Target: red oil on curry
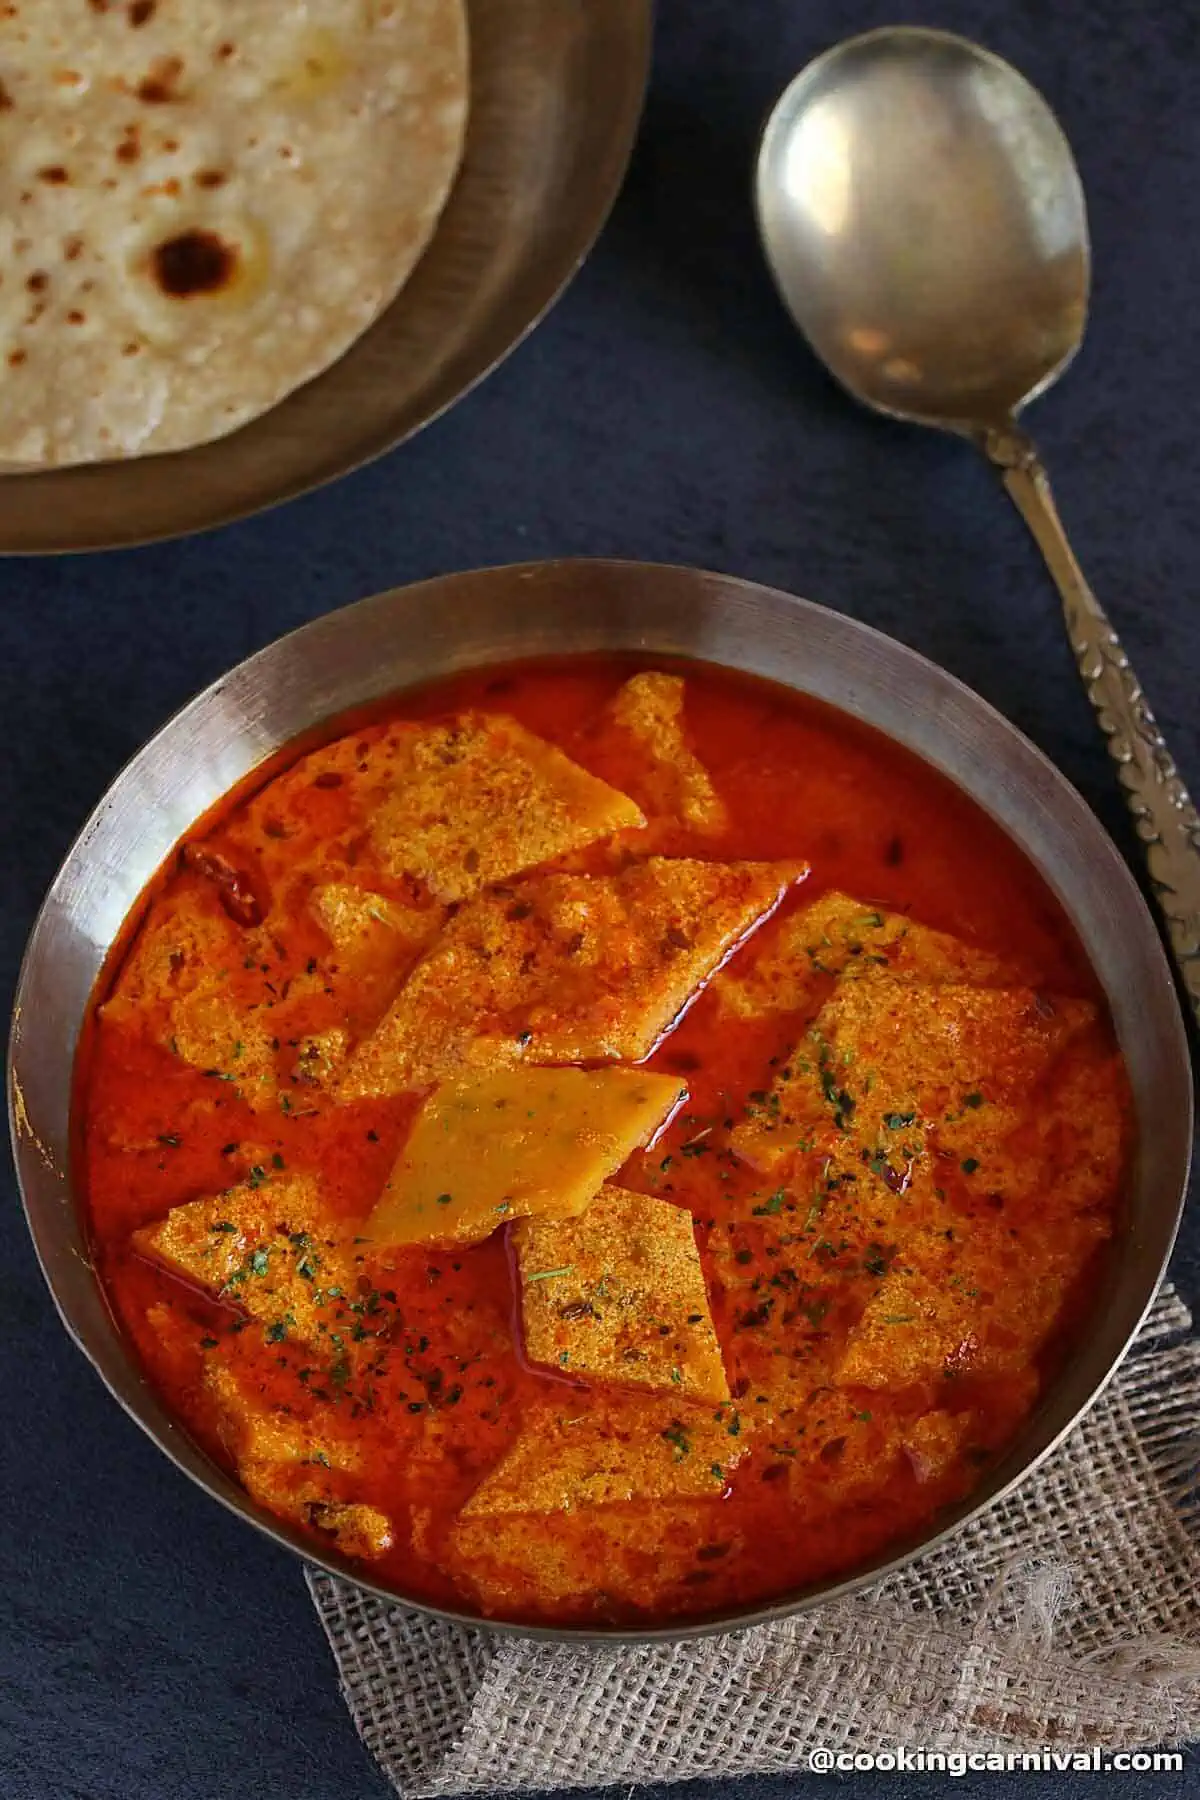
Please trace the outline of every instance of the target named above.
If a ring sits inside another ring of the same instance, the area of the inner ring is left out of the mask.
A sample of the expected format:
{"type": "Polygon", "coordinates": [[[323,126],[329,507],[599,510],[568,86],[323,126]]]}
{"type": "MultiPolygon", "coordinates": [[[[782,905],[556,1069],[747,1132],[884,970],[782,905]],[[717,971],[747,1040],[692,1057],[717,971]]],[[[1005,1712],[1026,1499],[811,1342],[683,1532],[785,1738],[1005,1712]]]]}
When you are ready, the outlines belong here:
{"type": "MultiPolygon", "coordinates": [[[[328,1470],[329,1492],[377,1506],[394,1522],[394,1546],[369,1573],[431,1602],[544,1622],[631,1622],[701,1614],[765,1600],[854,1567],[913,1536],[973,1487],[1017,1429],[1082,1315],[1080,1297],[1100,1232],[1084,1236],[1052,1330],[998,1377],[948,1369],[943,1382],[869,1392],[818,1385],[789,1429],[754,1428],[763,1366],[838,1329],[837,1245],[787,1247],[775,1195],[748,1206],[756,1181],[726,1146],[748,1096],[765,1090],[806,1024],[793,1016],[730,1020],[706,991],[647,1065],[686,1080],[690,1099],[652,1151],[634,1157],[618,1180],[692,1211],[734,1403],[726,1430],[750,1445],[712,1500],[576,1511],[532,1522],[526,1577],[489,1592],[454,1549],[453,1524],[463,1504],[513,1441],[525,1408],[557,1378],[528,1366],[515,1343],[513,1274],[503,1229],[473,1249],[393,1252],[384,1268],[363,1257],[354,1293],[342,1296],[333,1359],[266,1330],[135,1253],[129,1234],[197,1196],[303,1169],[319,1175],[331,1212],[346,1222],[365,1215],[378,1197],[414,1114],[411,1097],[337,1104],[302,1083],[286,1109],[251,1110],[227,1070],[204,1070],[94,1014],[79,1057],[75,1114],[78,1158],[98,1269],[116,1315],[168,1405],[213,1457],[231,1463],[204,1371],[218,1358],[276,1407],[357,1450],[356,1471],[328,1470]],[[904,1436],[906,1424],[947,1405],[973,1426],[949,1464],[928,1463],[904,1436]]],[[[926,766],[847,717],[781,689],[699,665],[678,665],[686,675],[688,740],[728,809],[728,828],[716,839],[679,828],[656,842],[655,852],[712,859],[807,859],[812,869],[766,932],[831,888],[914,919],[1022,966],[1039,992],[1090,1000],[1104,1011],[1097,983],[1060,908],[1023,856],[974,804],[926,766]]],[[[631,774],[603,723],[612,696],[638,665],[626,659],[582,657],[478,672],[403,696],[352,729],[365,745],[392,718],[429,718],[467,708],[507,713],[619,789],[631,774]]],[[[259,775],[204,820],[150,892],[150,912],[200,883],[215,890],[235,931],[256,929],[271,900],[271,855],[286,858],[288,838],[259,775]],[[255,833],[245,822],[257,793],[255,833]]],[[[329,939],[301,909],[281,928],[275,954],[248,954],[226,972],[231,999],[266,1007],[283,991],[288,1045],[349,1016],[352,1036],[380,1013],[380,995],[365,995],[358,1015],[331,978],[329,939]]],[[[318,776],[287,803],[316,830],[336,830],[346,801],[337,780],[318,776]]],[[[1015,1257],[995,1278],[1019,1296],[1045,1239],[1023,1251],[1031,1200],[1005,1215],[1015,1257]]],[[[972,1195],[969,1157],[958,1153],[942,1198],[962,1230],[1000,1197],[972,1195]]],[[[1104,1018],[1066,1054],[1119,1071],[1104,1018]]],[[[1128,1096],[1122,1072],[1108,1081],[1109,1104],[1128,1121],[1128,1096]]],[[[409,905],[414,891],[372,873],[370,885],[409,905]]],[[[133,940],[127,933],[96,996],[103,1001],[133,940]]],[[[1091,1215],[1117,1206],[1116,1176],[1091,1215]]],[[[1013,1298],[1014,1341],[1020,1341],[1022,1302],[1013,1298]]]]}

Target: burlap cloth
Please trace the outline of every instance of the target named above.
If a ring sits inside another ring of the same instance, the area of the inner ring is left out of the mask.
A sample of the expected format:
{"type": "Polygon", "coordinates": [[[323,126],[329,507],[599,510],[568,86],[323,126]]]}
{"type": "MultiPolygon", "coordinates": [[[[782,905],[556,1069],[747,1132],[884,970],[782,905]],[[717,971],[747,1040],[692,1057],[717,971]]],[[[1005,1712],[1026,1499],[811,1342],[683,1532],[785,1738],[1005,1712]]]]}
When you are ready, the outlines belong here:
{"type": "Polygon", "coordinates": [[[1019,1491],[902,1573],[786,1622],[688,1643],[579,1649],[455,1628],[387,1604],[324,1572],[309,1572],[310,1589],[337,1661],[342,1688],[364,1742],[402,1796],[475,1794],[779,1772],[803,1767],[813,1746],[876,1751],[902,1745],[954,1750],[1165,1746],[1200,1739],[1200,1347],[1181,1299],[1165,1287],[1115,1381],[1082,1424],[1019,1491]]]}

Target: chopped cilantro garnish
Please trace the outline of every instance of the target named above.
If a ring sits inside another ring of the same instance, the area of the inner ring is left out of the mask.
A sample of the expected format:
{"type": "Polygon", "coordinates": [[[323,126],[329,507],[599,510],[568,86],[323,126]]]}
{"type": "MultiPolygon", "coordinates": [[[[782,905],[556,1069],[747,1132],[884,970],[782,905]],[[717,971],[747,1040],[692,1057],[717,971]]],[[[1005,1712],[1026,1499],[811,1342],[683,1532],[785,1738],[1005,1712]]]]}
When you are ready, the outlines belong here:
{"type": "Polygon", "coordinates": [[[662,1431],[660,1435],[673,1446],[676,1461],[682,1461],[690,1452],[691,1447],[689,1438],[682,1424],[678,1421],[674,1421],[672,1425],[662,1431]]]}

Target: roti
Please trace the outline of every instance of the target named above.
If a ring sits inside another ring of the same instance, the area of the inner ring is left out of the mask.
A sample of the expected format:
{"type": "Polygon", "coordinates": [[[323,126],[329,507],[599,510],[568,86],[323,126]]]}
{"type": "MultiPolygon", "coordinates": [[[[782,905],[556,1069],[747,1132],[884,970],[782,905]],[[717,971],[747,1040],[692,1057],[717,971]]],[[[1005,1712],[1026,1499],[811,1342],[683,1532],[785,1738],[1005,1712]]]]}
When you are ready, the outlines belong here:
{"type": "Polygon", "coordinates": [[[339,358],[395,297],[425,250],[458,171],[465,135],[470,70],[463,0],[149,0],[16,0],[0,9],[0,462],[46,467],[181,449],[223,436],[266,411],[339,358]]]}

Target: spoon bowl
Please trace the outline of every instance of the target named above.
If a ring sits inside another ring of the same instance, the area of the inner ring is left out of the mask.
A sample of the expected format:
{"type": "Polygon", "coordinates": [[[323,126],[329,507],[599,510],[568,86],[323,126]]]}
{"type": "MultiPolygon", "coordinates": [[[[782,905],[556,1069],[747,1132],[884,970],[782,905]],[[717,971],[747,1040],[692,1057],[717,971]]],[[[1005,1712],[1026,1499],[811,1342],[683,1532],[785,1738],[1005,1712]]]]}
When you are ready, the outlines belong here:
{"type": "Polygon", "coordinates": [[[1045,100],[1015,69],[979,46],[941,31],[892,27],[849,40],[820,57],[791,83],[771,114],[756,166],[757,211],[767,258],[786,306],[818,355],[853,396],[886,413],[963,432],[998,426],[1060,374],[1079,347],[1086,326],[1091,252],[1083,191],[1069,144],[1045,100]]]}

